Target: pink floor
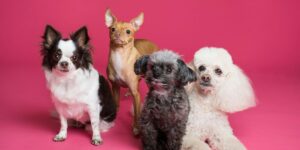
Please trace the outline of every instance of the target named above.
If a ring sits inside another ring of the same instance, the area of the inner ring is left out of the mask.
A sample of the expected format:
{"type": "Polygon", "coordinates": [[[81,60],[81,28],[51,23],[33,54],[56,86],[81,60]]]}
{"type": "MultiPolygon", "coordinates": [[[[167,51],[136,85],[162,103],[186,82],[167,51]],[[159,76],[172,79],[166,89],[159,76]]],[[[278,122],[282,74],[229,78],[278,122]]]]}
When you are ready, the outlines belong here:
{"type": "MultiPolygon", "coordinates": [[[[69,128],[68,139],[62,143],[56,143],[51,140],[59,129],[59,121],[50,117],[50,112],[53,108],[40,64],[42,59],[39,54],[41,38],[46,24],[51,24],[66,37],[84,24],[88,27],[92,45],[94,49],[93,54],[95,67],[104,75],[107,64],[109,48],[109,34],[104,22],[104,12],[109,7],[119,20],[128,21],[143,11],[145,15],[144,23],[136,35],[137,38],[146,38],[152,40],[161,48],[168,48],[181,54],[186,61],[191,60],[195,51],[204,46],[212,46],[223,47],[229,50],[234,60],[249,76],[252,80],[259,104],[256,108],[231,115],[230,120],[235,133],[250,150],[296,150],[300,149],[300,35],[300,0],[232,0],[228,1],[208,0],[150,0],[146,1],[136,0],[36,0],[0,0],[0,122],[0,150],[18,150],[23,149],[34,150],[67,149],[136,150],[141,148],[138,140],[131,133],[131,117],[129,111],[131,104],[131,98],[122,97],[120,110],[116,122],[116,126],[107,133],[103,133],[104,144],[98,147],[90,145],[90,135],[83,130],[69,128]]],[[[147,89],[142,82],[141,87],[142,98],[144,97],[147,89]]]]}
{"type": "MultiPolygon", "coordinates": [[[[0,150],[21,149],[39,150],[42,149],[95,149],[118,150],[135,150],[140,149],[140,145],[139,140],[133,137],[131,133],[131,119],[129,111],[131,103],[130,98],[122,97],[121,108],[116,121],[116,126],[107,133],[103,133],[104,144],[98,147],[96,147],[90,144],[90,135],[82,129],[69,129],[67,141],[60,143],[56,143],[51,140],[58,130],[59,126],[58,120],[51,118],[49,112],[52,107],[50,100],[49,93],[46,89],[43,74],[41,68],[21,67],[10,68],[6,67],[2,67],[3,71],[0,78],[1,88],[0,103],[1,109],[0,150]]],[[[259,102],[258,106],[250,110],[231,115],[230,120],[236,134],[250,150],[265,150],[269,149],[276,150],[292,150],[300,148],[300,130],[299,132],[300,121],[299,117],[300,111],[300,90],[300,81],[299,74],[267,74],[249,73],[253,81],[259,102]]],[[[142,92],[145,96],[146,89],[144,84],[142,84],[142,92]]]]}

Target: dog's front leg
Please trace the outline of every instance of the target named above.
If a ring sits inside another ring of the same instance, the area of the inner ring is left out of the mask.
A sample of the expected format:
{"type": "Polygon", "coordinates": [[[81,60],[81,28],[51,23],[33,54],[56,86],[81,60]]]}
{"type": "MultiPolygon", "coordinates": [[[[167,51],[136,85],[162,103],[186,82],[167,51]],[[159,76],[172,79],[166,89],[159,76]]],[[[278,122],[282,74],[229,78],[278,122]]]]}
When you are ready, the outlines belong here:
{"type": "Polygon", "coordinates": [[[140,116],[141,110],[141,105],[140,94],[138,90],[138,80],[134,81],[133,81],[129,83],[129,88],[133,97],[134,114],[133,131],[134,135],[138,135],[139,134],[138,123],[137,123],[140,116]]]}
{"type": "Polygon", "coordinates": [[[167,145],[166,149],[169,150],[180,150],[180,149],[182,145],[183,137],[185,132],[185,128],[184,121],[177,123],[174,127],[173,126],[167,134],[167,145]]]}
{"type": "Polygon", "coordinates": [[[59,114],[60,122],[61,125],[59,133],[52,139],[57,142],[62,141],[64,141],[67,137],[67,131],[68,125],[67,120],[63,115],[59,114]]]}
{"type": "Polygon", "coordinates": [[[102,143],[102,139],[100,135],[100,125],[99,127],[100,123],[100,105],[96,106],[98,107],[93,106],[89,108],[88,112],[90,117],[90,119],[92,130],[92,139],[91,143],[94,145],[100,145],[102,143]]]}

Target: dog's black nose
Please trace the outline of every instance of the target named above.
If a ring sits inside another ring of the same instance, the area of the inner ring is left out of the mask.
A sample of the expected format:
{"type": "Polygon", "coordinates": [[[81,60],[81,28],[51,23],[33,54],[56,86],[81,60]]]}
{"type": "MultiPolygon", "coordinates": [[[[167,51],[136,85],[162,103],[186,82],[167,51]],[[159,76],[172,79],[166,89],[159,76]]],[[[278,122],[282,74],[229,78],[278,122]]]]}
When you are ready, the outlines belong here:
{"type": "Polygon", "coordinates": [[[160,67],[156,66],[154,66],[152,72],[153,70],[153,76],[154,78],[158,78],[161,74],[161,71],[160,67]]]}
{"type": "Polygon", "coordinates": [[[67,68],[68,66],[68,62],[66,61],[62,61],[64,62],[60,62],[60,66],[63,68],[67,68]]]}
{"type": "Polygon", "coordinates": [[[211,78],[208,74],[206,74],[202,76],[201,79],[202,81],[206,82],[210,82],[211,78]]]}

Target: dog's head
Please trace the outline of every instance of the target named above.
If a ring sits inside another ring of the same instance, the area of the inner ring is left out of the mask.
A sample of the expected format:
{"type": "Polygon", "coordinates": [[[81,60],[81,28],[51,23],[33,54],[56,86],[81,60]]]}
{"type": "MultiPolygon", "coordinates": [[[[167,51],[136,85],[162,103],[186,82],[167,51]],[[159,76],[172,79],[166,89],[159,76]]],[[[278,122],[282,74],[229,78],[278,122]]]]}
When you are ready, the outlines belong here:
{"type": "Polygon", "coordinates": [[[143,56],[137,60],[134,66],[135,73],[138,75],[144,76],[147,84],[149,87],[155,90],[166,90],[170,89],[174,87],[181,87],[185,86],[188,82],[192,82],[196,80],[196,76],[194,72],[194,71],[187,67],[187,65],[181,60],[179,55],[171,51],[167,50],[162,50],[164,51],[159,51],[152,54],[148,56],[143,56]]]}
{"type": "Polygon", "coordinates": [[[228,52],[226,50],[219,48],[221,49],[215,48],[203,48],[201,49],[195,53],[194,58],[193,65],[194,63],[194,69],[197,75],[198,81],[197,85],[201,88],[204,93],[204,94],[208,94],[221,87],[221,86],[226,79],[232,69],[233,64],[232,59],[228,52]]]}
{"type": "Polygon", "coordinates": [[[73,34],[70,35],[70,39],[62,39],[61,35],[59,32],[49,25],[47,25],[43,36],[42,49],[41,51],[43,59],[43,63],[42,64],[44,68],[62,74],[66,74],[71,73],[78,69],[89,69],[90,64],[92,64],[92,60],[90,52],[89,39],[86,27],[82,27],[73,34]]]}
{"type": "Polygon", "coordinates": [[[234,64],[230,54],[226,50],[222,48],[205,47],[196,52],[192,63],[195,71],[197,75],[197,82],[195,85],[200,91],[203,95],[210,95],[215,94],[217,99],[217,106],[225,111],[230,112],[241,110],[251,106],[255,105],[254,93],[250,83],[246,75],[242,71],[239,67],[234,64]]]}
{"type": "Polygon", "coordinates": [[[131,42],[133,42],[135,32],[138,31],[138,30],[143,23],[144,16],[143,13],[142,13],[135,18],[133,19],[129,22],[125,22],[117,21],[117,19],[112,13],[110,10],[111,9],[107,9],[105,16],[105,21],[106,25],[109,29],[110,37],[111,42],[116,45],[125,45],[131,42]]]}

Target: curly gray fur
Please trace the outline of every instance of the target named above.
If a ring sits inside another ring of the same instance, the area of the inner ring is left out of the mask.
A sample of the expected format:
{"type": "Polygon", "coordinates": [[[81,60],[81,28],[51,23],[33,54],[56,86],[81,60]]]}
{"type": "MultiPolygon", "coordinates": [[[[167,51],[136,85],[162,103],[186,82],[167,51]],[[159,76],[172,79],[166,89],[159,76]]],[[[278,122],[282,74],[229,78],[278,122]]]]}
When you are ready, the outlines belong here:
{"type": "Polygon", "coordinates": [[[139,123],[140,133],[144,150],[179,150],[182,143],[182,138],[185,133],[186,124],[190,108],[187,94],[184,87],[188,82],[192,82],[196,80],[196,76],[194,72],[186,66],[177,54],[171,51],[160,51],[148,56],[144,56],[135,62],[135,70],[136,74],[144,76],[149,89],[140,118],[139,123]]]}

